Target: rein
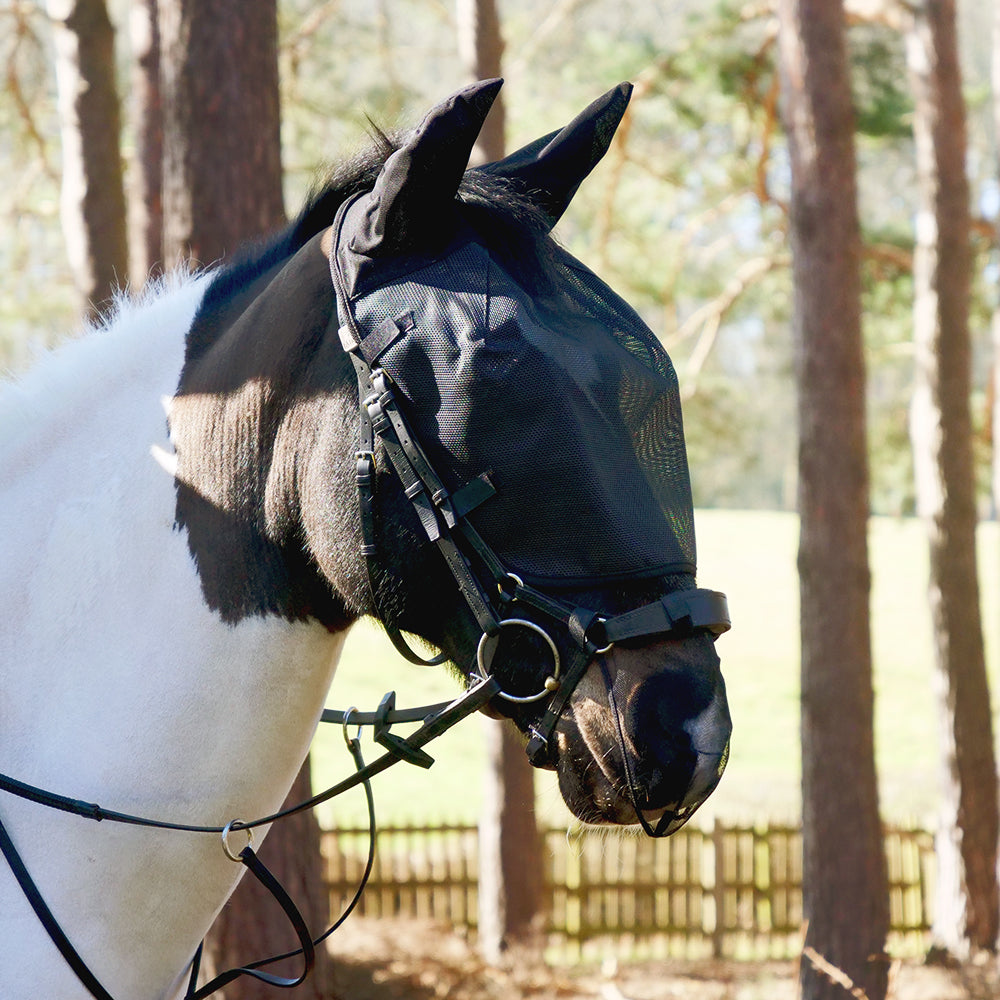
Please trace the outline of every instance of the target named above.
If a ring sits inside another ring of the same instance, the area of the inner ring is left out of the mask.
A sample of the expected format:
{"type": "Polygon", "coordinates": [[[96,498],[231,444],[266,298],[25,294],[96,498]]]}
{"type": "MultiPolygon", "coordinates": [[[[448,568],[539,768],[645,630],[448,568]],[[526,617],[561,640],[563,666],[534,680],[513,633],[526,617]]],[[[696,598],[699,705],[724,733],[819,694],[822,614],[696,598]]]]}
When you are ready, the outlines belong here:
{"type": "MultiPolygon", "coordinates": [[[[221,835],[224,852],[232,861],[242,863],[279,904],[294,929],[300,948],[222,973],[200,988],[196,988],[203,946],[199,947],[193,959],[184,1000],[202,1000],[243,975],[282,989],[301,985],[313,967],[316,947],[326,940],[355,909],[371,874],[374,858],[376,826],[371,778],[401,760],[429,768],[434,760],[420,748],[493,699],[500,687],[494,679],[481,679],[455,700],[411,709],[395,710],[395,692],[388,692],[375,712],[324,710],[320,721],[343,725],[345,742],[355,762],[356,773],[302,803],[252,821],[232,820],[223,826],[178,824],[103,808],[96,804],[54,793],[0,774],[0,790],[32,802],[91,820],[190,833],[221,835]],[[289,894],[260,860],[253,848],[253,830],[314,807],[360,784],[364,787],[369,815],[369,847],[367,863],[355,895],[332,926],[314,940],[289,894]],[[386,749],[386,753],[367,765],[360,750],[360,727],[373,726],[373,739],[386,749]],[[266,965],[302,955],[304,968],[297,978],[288,978],[261,971],[266,965]],[[389,732],[391,724],[422,721],[422,725],[406,739],[389,732]],[[230,835],[245,830],[249,842],[238,854],[230,847],[230,835]],[[354,737],[347,736],[350,725],[359,727],[354,737]]],[[[68,939],[35,883],[0,818],[0,850],[35,913],[54,945],[95,1000],[113,1000],[68,939]]]]}

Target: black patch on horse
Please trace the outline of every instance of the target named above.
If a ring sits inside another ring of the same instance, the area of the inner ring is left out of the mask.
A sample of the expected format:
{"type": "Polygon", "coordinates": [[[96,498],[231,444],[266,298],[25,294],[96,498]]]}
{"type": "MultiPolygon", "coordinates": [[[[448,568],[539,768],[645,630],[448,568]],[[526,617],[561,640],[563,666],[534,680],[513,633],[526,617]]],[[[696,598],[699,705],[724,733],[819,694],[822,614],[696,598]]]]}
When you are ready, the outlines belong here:
{"type": "MultiPolygon", "coordinates": [[[[380,134],[371,149],[335,168],[325,184],[312,195],[297,219],[271,239],[249,245],[213,276],[187,336],[185,358],[171,416],[171,431],[178,457],[176,526],[186,531],[207,604],[232,624],[250,616],[273,614],[292,620],[316,618],[333,630],[347,626],[361,608],[349,608],[320,572],[307,546],[298,508],[295,458],[277,438],[283,423],[315,404],[309,401],[336,388],[354,394],[353,372],[336,335],[335,298],[326,259],[318,247],[320,235],[331,225],[342,202],[371,188],[398,142],[380,134]]],[[[551,251],[547,220],[530,196],[504,178],[481,171],[467,173],[457,194],[466,214],[492,252],[503,258],[525,283],[543,284],[551,251]]],[[[344,501],[355,502],[351,483],[344,501]]]]}

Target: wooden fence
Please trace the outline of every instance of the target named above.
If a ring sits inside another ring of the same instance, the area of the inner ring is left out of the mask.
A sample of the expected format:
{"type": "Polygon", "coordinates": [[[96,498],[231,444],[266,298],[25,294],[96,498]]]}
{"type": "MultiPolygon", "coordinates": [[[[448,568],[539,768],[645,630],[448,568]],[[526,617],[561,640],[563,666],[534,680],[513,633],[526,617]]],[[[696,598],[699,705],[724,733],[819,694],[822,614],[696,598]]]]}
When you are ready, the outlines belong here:
{"type": "MultiPolygon", "coordinates": [[[[595,829],[545,829],[546,928],[550,945],[571,958],[605,955],[611,950],[620,957],[727,957],[752,959],[793,957],[801,948],[801,830],[787,826],[728,826],[719,823],[707,830],[689,825],[667,839],[613,836],[595,829]]],[[[477,832],[475,826],[381,828],[378,833],[378,850],[371,880],[358,909],[366,915],[429,918],[463,930],[474,930],[477,922],[477,832]]],[[[885,838],[890,887],[891,951],[900,955],[920,953],[927,944],[933,875],[933,837],[925,831],[891,828],[885,838]]],[[[337,915],[355,891],[365,864],[367,831],[338,829],[322,835],[332,914],[337,915]]]]}

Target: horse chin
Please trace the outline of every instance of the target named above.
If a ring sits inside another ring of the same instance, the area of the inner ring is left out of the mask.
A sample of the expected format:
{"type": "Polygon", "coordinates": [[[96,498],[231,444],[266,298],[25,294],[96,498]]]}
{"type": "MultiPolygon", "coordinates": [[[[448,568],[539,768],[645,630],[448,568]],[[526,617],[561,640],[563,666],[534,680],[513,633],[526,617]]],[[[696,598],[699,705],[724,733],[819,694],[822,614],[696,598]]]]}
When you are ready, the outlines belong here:
{"type": "Polygon", "coordinates": [[[556,767],[560,791],[566,805],[577,819],[592,825],[634,826],[641,823],[648,828],[659,829],[664,833],[671,833],[685,823],[716,788],[725,765],[726,754],[700,754],[690,786],[682,799],[657,808],[646,809],[638,797],[642,790],[630,791],[626,776],[609,774],[607,768],[598,766],[594,756],[583,762],[578,754],[569,753],[567,740],[561,740],[560,757],[556,767]]]}

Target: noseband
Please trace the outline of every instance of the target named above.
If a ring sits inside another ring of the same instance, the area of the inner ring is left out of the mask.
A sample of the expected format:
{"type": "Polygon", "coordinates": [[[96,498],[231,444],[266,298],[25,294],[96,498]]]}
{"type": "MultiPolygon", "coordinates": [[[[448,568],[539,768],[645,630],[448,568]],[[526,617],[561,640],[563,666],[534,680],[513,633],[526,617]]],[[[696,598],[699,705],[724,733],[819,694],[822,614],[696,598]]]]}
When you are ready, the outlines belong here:
{"type": "MultiPolygon", "coordinates": [[[[354,364],[359,386],[359,448],[356,454],[356,476],[369,587],[377,611],[377,552],[374,507],[376,441],[380,443],[428,539],[436,544],[482,633],[472,673],[485,677],[503,629],[524,628],[542,637],[553,657],[553,668],[540,691],[524,697],[500,690],[498,697],[516,703],[549,702],[537,722],[530,725],[527,756],[536,767],[555,768],[552,733],[577,684],[597,655],[621,641],[689,636],[701,632],[717,636],[731,627],[725,594],[705,589],[680,590],[628,612],[610,617],[591,609],[572,606],[527,584],[506,567],[468,519],[469,513],[497,492],[485,473],[452,492],[445,487],[398,406],[392,381],[386,372],[370,363],[378,353],[379,330],[367,338],[360,336],[348,308],[339,308],[339,339],[354,364]],[[516,611],[521,605],[572,639],[572,654],[564,668],[550,630],[516,611]]],[[[411,650],[397,627],[383,619],[388,635],[399,652],[412,662],[427,664],[444,662],[444,654],[427,661],[411,650]]],[[[340,306],[347,299],[338,267],[334,261],[331,267],[340,306]]]]}

